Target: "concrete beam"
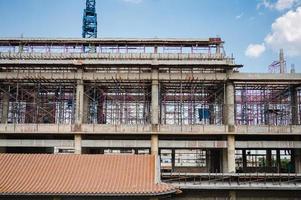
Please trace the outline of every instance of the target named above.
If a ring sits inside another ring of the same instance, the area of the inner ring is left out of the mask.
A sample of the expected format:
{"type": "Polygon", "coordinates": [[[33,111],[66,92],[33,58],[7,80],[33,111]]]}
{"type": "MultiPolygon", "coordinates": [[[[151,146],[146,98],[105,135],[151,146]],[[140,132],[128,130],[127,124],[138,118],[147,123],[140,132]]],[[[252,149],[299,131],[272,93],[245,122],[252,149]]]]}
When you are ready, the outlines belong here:
{"type": "Polygon", "coordinates": [[[259,148],[264,149],[291,149],[289,148],[296,149],[301,149],[301,141],[236,141],[235,143],[235,147],[238,149],[242,148],[245,149],[259,148]]]}
{"type": "MultiPolygon", "coordinates": [[[[228,76],[224,73],[187,73],[183,74],[177,73],[166,73],[160,72],[158,76],[158,81],[171,80],[178,81],[176,80],[189,81],[223,81],[230,80],[236,82],[238,81],[260,83],[265,84],[270,84],[274,83],[277,84],[281,83],[286,84],[301,84],[301,73],[289,74],[281,74],[259,73],[233,73],[228,76]]],[[[80,75],[83,80],[92,81],[103,81],[115,79],[128,80],[152,80],[152,73],[148,72],[138,73],[130,72],[132,73],[122,73],[118,72],[114,73],[94,72],[83,72],[81,75],[76,72],[70,72],[66,73],[62,72],[25,72],[21,73],[13,72],[1,72],[0,77],[1,80],[21,80],[25,79],[34,80],[77,80],[80,75]]]]}
{"type": "Polygon", "coordinates": [[[212,38],[214,39],[206,38],[94,38],[96,39],[90,38],[87,39],[83,38],[0,38],[0,46],[10,46],[12,45],[19,46],[20,44],[34,46],[51,46],[56,45],[64,47],[64,45],[69,45],[73,46],[80,45],[86,45],[105,46],[107,45],[112,46],[170,46],[174,47],[176,45],[183,47],[199,46],[219,45],[225,43],[219,38],[212,38]]]}
{"type": "Polygon", "coordinates": [[[283,81],[287,82],[300,81],[301,79],[301,73],[288,73],[284,74],[266,73],[233,73],[229,76],[229,80],[236,81],[244,81],[263,82],[267,82],[267,83],[271,82],[275,82],[279,81],[279,82],[283,81]]]}
{"type": "Polygon", "coordinates": [[[26,139],[0,139],[0,147],[69,147],[73,148],[74,146],[74,141],[72,140],[44,140],[26,139]]]}
{"type": "Polygon", "coordinates": [[[82,140],[82,147],[102,147],[123,148],[151,148],[151,144],[150,140],[82,140]]]}
{"type": "Polygon", "coordinates": [[[174,140],[160,140],[159,143],[159,147],[162,148],[227,148],[227,141],[221,140],[222,141],[212,140],[213,141],[205,140],[207,141],[199,140],[192,141],[174,140]]]}
{"type": "MultiPolygon", "coordinates": [[[[82,140],[80,135],[76,134],[74,140],[32,139],[6,139],[4,138],[0,139],[0,147],[66,147],[74,147],[80,150],[80,147],[104,147],[127,148],[150,148],[153,146],[160,148],[188,148],[192,149],[197,148],[211,148],[226,149],[226,157],[230,156],[229,155],[233,156],[233,142],[233,138],[229,138],[230,141],[220,140],[205,141],[201,140],[190,141],[180,140],[157,140],[156,134],[152,140],[82,140]],[[231,144],[230,148],[229,148],[232,152],[228,152],[227,147],[231,144]]],[[[289,149],[301,149],[301,141],[237,141],[236,140],[235,144],[236,149],[289,149]]],[[[154,151],[158,150],[154,147],[154,151]]]]}
{"type": "MultiPolygon", "coordinates": [[[[228,135],[228,126],[224,125],[158,125],[158,132],[152,132],[152,124],[144,124],[128,125],[124,124],[120,125],[102,124],[83,124],[79,127],[78,125],[74,124],[29,124],[0,124],[0,134],[37,134],[35,133],[44,134],[72,134],[74,133],[87,134],[139,134],[149,135],[155,133],[159,135],[228,135]]],[[[247,126],[241,125],[239,126],[235,126],[236,132],[231,132],[232,135],[297,135],[301,135],[301,125],[287,126],[247,126]]]]}
{"type": "Polygon", "coordinates": [[[167,66],[181,67],[203,66],[210,67],[208,66],[224,67],[228,67],[232,68],[237,67],[231,61],[225,60],[82,60],[78,61],[70,60],[0,60],[0,66],[28,66],[47,66],[45,65],[52,66],[60,65],[63,66],[92,66],[94,65],[98,67],[119,66],[161,66],[165,67],[167,66]]]}

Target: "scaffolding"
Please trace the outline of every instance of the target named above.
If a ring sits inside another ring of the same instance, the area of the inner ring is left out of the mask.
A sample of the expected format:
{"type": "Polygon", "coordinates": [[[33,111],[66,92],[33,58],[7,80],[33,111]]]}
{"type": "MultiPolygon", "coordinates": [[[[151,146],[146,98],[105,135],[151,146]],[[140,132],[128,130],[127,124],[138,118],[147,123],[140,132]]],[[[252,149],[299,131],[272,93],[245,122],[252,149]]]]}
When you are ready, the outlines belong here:
{"type": "Polygon", "coordinates": [[[300,112],[297,111],[300,109],[300,90],[296,90],[293,86],[276,84],[271,85],[267,84],[259,84],[241,83],[236,86],[235,104],[236,103],[235,111],[236,119],[236,124],[243,125],[283,125],[300,124],[300,112]],[[294,113],[299,113],[295,117],[294,113]]]}

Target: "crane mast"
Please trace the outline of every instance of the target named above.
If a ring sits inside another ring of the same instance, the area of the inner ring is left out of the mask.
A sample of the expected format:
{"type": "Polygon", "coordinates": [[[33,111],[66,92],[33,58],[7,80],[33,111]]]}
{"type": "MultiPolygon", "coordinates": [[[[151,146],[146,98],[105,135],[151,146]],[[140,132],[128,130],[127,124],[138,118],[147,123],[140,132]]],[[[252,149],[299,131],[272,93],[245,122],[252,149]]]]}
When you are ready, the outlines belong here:
{"type": "Polygon", "coordinates": [[[96,0],[86,0],[86,7],[84,10],[83,18],[82,37],[85,38],[97,38],[97,21],[96,4],[96,0]]]}

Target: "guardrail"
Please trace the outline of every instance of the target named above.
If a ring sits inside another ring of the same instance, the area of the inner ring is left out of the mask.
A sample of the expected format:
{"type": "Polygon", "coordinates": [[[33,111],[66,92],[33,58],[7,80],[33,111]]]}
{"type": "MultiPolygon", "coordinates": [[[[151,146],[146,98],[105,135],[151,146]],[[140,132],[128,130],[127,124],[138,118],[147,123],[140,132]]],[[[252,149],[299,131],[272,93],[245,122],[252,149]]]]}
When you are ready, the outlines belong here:
{"type": "Polygon", "coordinates": [[[245,189],[259,188],[264,189],[272,188],[295,189],[301,189],[301,174],[295,173],[246,173],[161,173],[162,181],[168,183],[176,185],[183,189],[194,189],[198,188],[209,189],[215,187],[215,189],[224,189],[228,188],[245,189]]]}

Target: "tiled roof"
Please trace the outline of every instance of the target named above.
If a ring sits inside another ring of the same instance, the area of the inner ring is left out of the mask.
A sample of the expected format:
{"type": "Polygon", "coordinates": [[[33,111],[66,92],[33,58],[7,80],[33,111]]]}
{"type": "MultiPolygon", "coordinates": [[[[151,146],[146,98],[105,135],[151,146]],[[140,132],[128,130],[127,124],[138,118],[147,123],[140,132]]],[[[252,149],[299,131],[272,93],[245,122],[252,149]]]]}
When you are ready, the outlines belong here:
{"type": "Polygon", "coordinates": [[[156,185],[155,180],[155,157],[150,155],[53,155],[31,154],[0,154],[0,195],[93,195],[142,195],[140,196],[167,194],[175,192],[175,188],[169,185],[161,183],[156,185]]]}

